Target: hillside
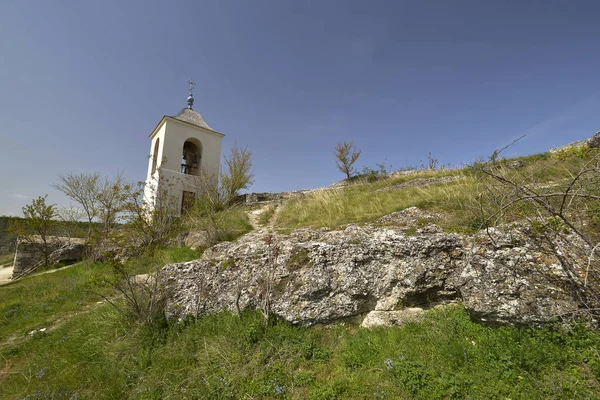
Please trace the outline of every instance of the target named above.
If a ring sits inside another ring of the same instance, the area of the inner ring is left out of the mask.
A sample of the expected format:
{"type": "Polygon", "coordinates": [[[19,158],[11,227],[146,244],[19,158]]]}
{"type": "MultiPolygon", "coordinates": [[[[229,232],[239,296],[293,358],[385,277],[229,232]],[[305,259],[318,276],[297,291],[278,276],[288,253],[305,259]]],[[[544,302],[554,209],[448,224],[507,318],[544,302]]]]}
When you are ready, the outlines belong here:
{"type": "MultiPolygon", "coordinates": [[[[226,287],[182,280],[195,306],[192,317],[143,323],[111,306],[111,302],[127,311],[108,283],[116,281],[112,260],[102,263],[85,262],[66,270],[25,278],[0,288],[0,397],[9,399],[130,398],[284,399],[505,398],[596,398],[600,392],[600,334],[588,323],[556,318],[542,328],[510,326],[492,327],[476,322],[467,303],[440,307],[428,303],[420,319],[391,327],[359,328],[360,321],[342,318],[332,325],[303,326],[273,316],[281,309],[276,303],[267,324],[259,307],[236,314],[229,311],[204,312],[198,299],[210,290],[218,291],[203,303],[209,308],[224,309],[223,304],[244,301],[246,294],[228,297],[226,287]]],[[[365,177],[345,186],[287,195],[280,203],[249,205],[222,218],[232,227],[248,226],[247,213],[251,214],[255,230],[236,243],[222,243],[206,251],[178,247],[157,250],[124,263],[130,275],[150,273],[168,264],[175,271],[196,269],[224,280],[268,260],[261,248],[272,250],[275,242],[282,246],[275,257],[283,257],[290,277],[303,271],[313,272],[316,281],[321,275],[314,265],[326,259],[335,239],[344,249],[365,246],[374,258],[391,257],[376,243],[386,235],[393,238],[393,252],[414,253],[417,264],[426,263],[424,238],[453,238],[452,248],[443,248],[448,255],[463,245],[465,238],[477,238],[489,252],[495,246],[501,249],[500,261],[512,260],[522,244],[511,238],[499,245],[488,240],[486,228],[514,227],[538,236],[559,237],[572,233],[554,219],[529,217],[536,204],[513,201],[522,192],[508,190],[483,173],[484,169],[537,194],[550,207],[561,207],[562,198],[554,194],[572,190],[587,196],[573,198],[565,215],[578,217],[572,225],[588,238],[597,238],[600,208],[595,208],[599,175],[592,173],[590,180],[573,180],[597,158],[597,150],[570,148],[558,152],[478,164],[463,169],[404,172],[385,177],[365,177]],[[410,219],[389,218],[413,206],[421,212],[410,219]],[[306,253],[294,251],[298,243],[309,243],[306,253]],[[240,260],[253,260],[249,266],[239,265],[240,260]],[[201,258],[202,262],[175,264],[201,258]],[[346,241],[345,232],[354,234],[346,241]]],[[[296,289],[292,278],[272,290],[277,297],[296,289]]],[[[422,284],[427,295],[409,306],[420,306],[432,300],[430,288],[422,284]]],[[[341,297],[325,296],[317,289],[318,298],[340,305],[341,297]]],[[[351,299],[369,305],[373,299],[358,292],[351,299]]],[[[446,253],[437,252],[431,268],[444,264],[446,253]]],[[[255,276],[249,275],[241,282],[250,287],[255,276]]],[[[256,279],[256,289],[270,281],[256,279]]],[[[365,292],[378,285],[364,284],[365,292]]],[[[341,278],[361,283],[351,275],[341,278]]],[[[493,259],[480,259],[483,266],[493,259]]],[[[448,246],[447,239],[436,242],[448,246]]]]}

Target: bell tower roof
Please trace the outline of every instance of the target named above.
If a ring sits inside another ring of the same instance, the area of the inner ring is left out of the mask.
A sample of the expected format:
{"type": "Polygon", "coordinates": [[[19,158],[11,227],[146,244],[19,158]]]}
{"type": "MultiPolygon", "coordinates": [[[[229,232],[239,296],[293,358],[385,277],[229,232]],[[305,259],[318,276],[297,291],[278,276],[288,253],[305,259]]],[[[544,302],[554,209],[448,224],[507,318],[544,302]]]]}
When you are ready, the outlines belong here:
{"type": "Polygon", "coordinates": [[[186,107],[181,110],[177,115],[172,118],[198,126],[206,129],[213,130],[210,126],[206,123],[201,114],[194,110],[186,107]]]}
{"type": "Polygon", "coordinates": [[[157,132],[157,131],[167,119],[176,120],[207,130],[222,137],[225,135],[215,130],[209,126],[200,113],[193,109],[194,99],[193,94],[193,90],[195,86],[195,82],[192,79],[187,82],[189,84],[187,102],[187,107],[184,107],[176,116],[169,116],[165,115],[154,129],[150,135],[151,139],[157,132]]]}

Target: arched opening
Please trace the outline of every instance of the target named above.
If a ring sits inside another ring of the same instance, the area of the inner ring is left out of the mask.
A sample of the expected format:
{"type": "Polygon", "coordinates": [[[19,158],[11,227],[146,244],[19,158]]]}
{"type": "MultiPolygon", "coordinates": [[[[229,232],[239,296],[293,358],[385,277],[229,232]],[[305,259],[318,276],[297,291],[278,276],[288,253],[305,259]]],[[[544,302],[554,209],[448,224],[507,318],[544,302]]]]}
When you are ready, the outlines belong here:
{"type": "Polygon", "coordinates": [[[198,141],[187,139],[184,144],[182,156],[181,167],[181,173],[185,174],[194,175],[200,175],[201,149],[201,145],[198,141]]]}
{"type": "Polygon", "coordinates": [[[157,138],[155,143],[154,150],[152,154],[152,165],[151,174],[154,174],[155,170],[156,172],[158,156],[159,147],[159,143],[160,139],[158,138],[157,138]]]}

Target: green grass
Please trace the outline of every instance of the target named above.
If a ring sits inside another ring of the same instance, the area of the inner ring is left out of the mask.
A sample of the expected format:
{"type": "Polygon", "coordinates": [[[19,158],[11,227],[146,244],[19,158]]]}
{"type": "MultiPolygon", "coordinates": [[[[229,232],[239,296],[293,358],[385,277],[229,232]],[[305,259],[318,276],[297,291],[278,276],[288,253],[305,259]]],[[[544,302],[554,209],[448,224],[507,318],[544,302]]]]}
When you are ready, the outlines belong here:
{"type": "Polygon", "coordinates": [[[14,260],[15,255],[13,251],[12,253],[2,254],[0,254],[0,266],[8,264],[12,264],[12,263],[14,260]]]}
{"type": "Polygon", "coordinates": [[[88,283],[94,274],[107,274],[108,270],[99,264],[87,262],[74,267],[54,273],[28,277],[5,286],[0,287],[0,340],[3,344],[12,337],[21,337],[32,330],[51,326],[59,319],[74,312],[83,311],[87,305],[100,299],[89,291],[88,283]]]}
{"type": "MultiPolygon", "coordinates": [[[[68,318],[72,318],[76,313],[87,312],[90,306],[101,300],[100,296],[94,292],[109,293],[104,289],[95,286],[93,282],[98,282],[104,278],[111,276],[112,270],[103,264],[88,262],[83,262],[72,267],[52,273],[36,275],[23,278],[4,286],[0,287],[0,344],[15,339],[21,339],[30,332],[42,328],[51,328],[68,318]]],[[[198,258],[202,252],[183,247],[160,250],[152,254],[129,262],[127,266],[133,274],[146,273],[161,267],[170,262],[180,262],[198,258]]]]}
{"type": "Polygon", "coordinates": [[[265,328],[259,312],[245,312],[241,317],[220,313],[151,330],[143,326],[129,323],[105,305],[70,320],[55,330],[35,335],[20,343],[0,350],[0,395],[3,399],[54,398],[137,399],[225,399],[246,398],[269,399],[378,399],[401,398],[434,399],[469,398],[595,398],[600,390],[600,358],[596,349],[600,346],[600,334],[578,327],[569,332],[556,329],[489,328],[473,323],[462,308],[428,311],[424,323],[412,323],[400,328],[360,329],[350,326],[335,326],[327,328],[302,328],[279,321],[265,328]]]}
{"type": "MultiPolygon", "coordinates": [[[[441,215],[434,222],[449,231],[472,232],[480,228],[480,207],[477,201],[477,196],[482,190],[482,178],[471,166],[460,170],[417,171],[417,173],[380,180],[370,183],[361,183],[337,190],[317,191],[303,198],[296,198],[283,203],[276,219],[276,226],[284,231],[309,226],[314,228],[327,227],[334,228],[345,224],[370,222],[390,213],[414,206],[441,215]],[[409,187],[398,190],[379,190],[416,179],[445,177],[452,176],[457,179],[448,183],[431,185],[426,187],[409,187]]],[[[592,151],[570,150],[555,155],[543,154],[500,161],[496,163],[499,167],[511,161],[521,160],[526,162],[525,166],[515,169],[505,168],[501,171],[508,176],[524,182],[528,182],[564,184],[566,180],[596,153],[592,151]]]]}

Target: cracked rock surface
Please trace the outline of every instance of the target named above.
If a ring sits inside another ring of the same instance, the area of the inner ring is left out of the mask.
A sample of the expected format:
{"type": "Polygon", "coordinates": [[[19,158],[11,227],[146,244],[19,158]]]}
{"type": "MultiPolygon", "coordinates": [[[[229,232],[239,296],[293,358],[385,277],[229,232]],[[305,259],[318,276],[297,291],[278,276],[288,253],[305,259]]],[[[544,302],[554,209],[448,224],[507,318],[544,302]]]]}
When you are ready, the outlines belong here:
{"type": "Polygon", "coordinates": [[[386,223],[401,220],[402,226],[351,225],[342,230],[300,229],[287,235],[272,235],[266,232],[250,232],[237,241],[221,243],[207,250],[200,259],[184,263],[171,264],[164,266],[162,279],[169,285],[173,293],[167,308],[167,315],[173,319],[226,310],[238,312],[248,307],[264,310],[268,306],[271,313],[290,322],[309,325],[351,320],[363,321],[363,326],[395,325],[419,319],[423,309],[461,302],[473,318],[492,324],[538,325],[551,321],[555,316],[578,311],[581,305],[571,278],[564,272],[558,260],[540,252],[526,236],[515,228],[509,232],[493,230],[496,239],[492,242],[488,231],[469,236],[445,232],[431,224],[410,235],[405,234],[406,224],[415,213],[422,214],[417,208],[411,208],[382,218],[378,223],[386,223]]]}

